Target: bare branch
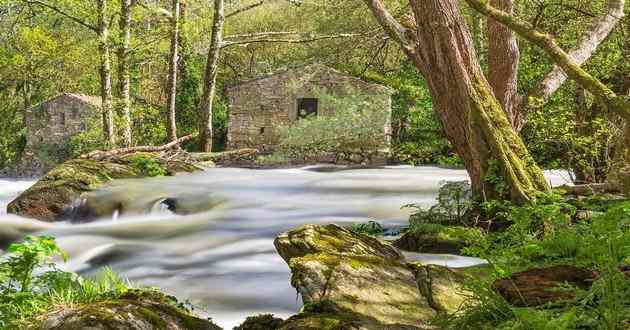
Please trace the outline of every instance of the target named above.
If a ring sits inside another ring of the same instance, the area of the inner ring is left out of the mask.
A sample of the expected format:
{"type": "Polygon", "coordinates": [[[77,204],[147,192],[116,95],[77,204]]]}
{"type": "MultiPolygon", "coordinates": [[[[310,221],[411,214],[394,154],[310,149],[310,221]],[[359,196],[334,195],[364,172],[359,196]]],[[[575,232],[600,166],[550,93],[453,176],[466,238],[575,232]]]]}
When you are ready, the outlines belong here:
{"type": "MultiPolygon", "coordinates": [[[[630,119],[630,108],[629,103],[624,97],[619,97],[607,86],[584,70],[576,60],[557,45],[552,36],[539,32],[530,24],[501,10],[496,9],[483,0],[465,0],[469,5],[481,13],[507,26],[522,37],[531,42],[546,52],[561,69],[573,80],[601,100],[610,110],[615,112],[627,119],[630,119]]],[[[542,101],[540,98],[533,100],[531,96],[529,102],[537,103],[542,101]]]]}
{"type": "Polygon", "coordinates": [[[370,9],[375,17],[379,23],[391,37],[403,47],[407,51],[412,50],[407,37],[408,29],[399,23],[391,14],[384,5],[381,0],[364,0],[364,1],[370,9]]]}
{"type": "Polygon", "coordinates": [[[185,142],[191,140],[199,134],[195,133],[180,138],[167,144],[160,146],[142,146],[132,147],[117,149],[106,151],[94,151],[84,155],[80,156],[81,159],[102,160],[113,157],[127,155],[132,153],[143,152],[159,152],[169,150],[174,148],[185,142]]]}
{"type": "MultiPolygon", "coordinates": [[[[619,22],[624,15],[624,0],[609,0],[603,15],[597,19],[582,38],[575,48],[567,53],[575,60],[577,65],[581,65],[587,61],[619,22]]],[[[560,66],[556,65],[542,80],[531,94],[536,97],[546,100],[557,91],[566,80],[567,76],[560,66]]]]}
{"type": "Polygon", "coordinates": [[[75,16],[71,15],[59,8],[43,1],[35,0],[24,0],[24,2],[30,5],[36,5],[47,8],[61,15],[62,16],[67,18],[78,24],[87,28],[95,32],[98,32],[98,28],[75,16]]]}
{"type": "Polygon", "coordinates": [[[265,0],[260,0],[260,1],[244,7],[237,9],[234,11],[230,13],[226,14],[226,19],[237,15],[255,8],[260,6],[264,4],[265,2],[265,0]]]}
{"type": "MultiPolygon", "coordinates": [[[[364,34],[346,34],[324,35],[316,35],[300,33],[297,33],[300,37],[298,38],[274,38],[273,35],[277,35],[279,33],[272,33],[268,35],[259,34],[260,36],[242,40],[233,41],[229,41],[222,43],[221,47],[222,49],[239,45],[249,44],[256,43],[291,43],[296,44],[313,42],[323,40],[334,39],[347,38],[361,36],[364,34]]],[[[292,35],[296,33],[290,33],[292,35]]]]}

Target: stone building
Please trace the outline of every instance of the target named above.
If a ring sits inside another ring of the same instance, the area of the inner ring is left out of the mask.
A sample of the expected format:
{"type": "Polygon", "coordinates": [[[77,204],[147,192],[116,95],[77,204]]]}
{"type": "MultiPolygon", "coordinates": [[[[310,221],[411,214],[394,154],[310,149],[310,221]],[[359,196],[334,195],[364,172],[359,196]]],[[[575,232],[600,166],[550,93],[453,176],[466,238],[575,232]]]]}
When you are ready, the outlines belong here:
{"type": "Polygon", "coordinates": [[[74,136],[87,130],[89,121],[97,120],[100,116],[101,99],[97,97],[78,94],[64,93],[43,102],[27,110],[25,114],[26,138],[26,144],[20,166],[34,175],[48,171],[57,164],[66,160],[69,156],[67,152],[67,142],[74,136]]]}
{"type": "MultiPolygon", "coordinates": [[[[369,100],[373,100],[386,105],[385,111],[391,112],[391,98],[392,90],[382,85],[366,82],[356,77],[342,73],[324,65],[314,64],[284,71],[247,81],[228,87],[226,91],[229,104],[229,122],[227,144],[227,149],[252,148],[263,150],[272,150],[279,141],[277,127],[286,126],[310,115],[324,115],[335,110],[333,106],[317,96],[324,92],[328,95],[343,97],[350,93],[359,94],[369,100]]],[[[383,128],[387,134],[391,132],[390,120],[386,121],[383,128]]]]}

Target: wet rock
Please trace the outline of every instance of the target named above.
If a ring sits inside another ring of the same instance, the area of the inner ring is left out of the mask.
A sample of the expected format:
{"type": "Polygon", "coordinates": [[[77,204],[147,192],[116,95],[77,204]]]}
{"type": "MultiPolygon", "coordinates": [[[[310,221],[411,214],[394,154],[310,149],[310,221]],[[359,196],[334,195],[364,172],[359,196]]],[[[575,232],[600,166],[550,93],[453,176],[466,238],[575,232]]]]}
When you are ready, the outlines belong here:
{"type": "Polygon", "coordinates": [[[39,317],[36,326],[31,326],[29,330],[77,330],[81,329],[100,330],[118,329],[135,330],[152,330],[156,329],[171,330],[218,330],[222,329],[210,321],[196,317],[185,310],[177,306],[167,297],[161,294],[133,291],[117,299],[104,301],[56,311],[39,317]]]}
{"type": "Polygon", "coordinates": [[[21,194],[7,206],[8,213],[50,222],[59,220],[68,210],[72,204],[82,193],[93,190],[113,179],[117,179],[138,177],[139,173],[130,166],[114,163],[89,160],[71,160],[55,168],[30,188],[21,194]]]}
{"type": "Polygon", "coordinates": [[[391,324],[385,325],[373,318],[340,308],[330,301],[325,300],[320,302],[305,305],[301,313],[290,318],[282,324],[279,330],[411,330],[426,329],[429,327],[397,324],[391,324]]]}
{"type": "Polygon", "coordinates": [[[111,209],[116,209],[117,205],[107,205],[103,206],[82,204],[73,205],[84,194],[95,190],[117,179],[139,178],[149,176],[152,170],[165,175],[174,175],[180,172],[192,172],[200,169],[194,165],[173,160],[157,160],[149,157],[156,157],[149,154],[143,154],[141,159],[136,155],[131,159],[126,157],[104,161],[81,159],[70,160],[60,165],[52,170],[30,188],[21,194],[7,206],[8,213],[50,222],[64,220],[72,217],[87,220],[111,209]],[[146,162],[138,161],[145,159],[151,160],[146,162]]]}
{"type": "Polygon", "coordinates": [[[423,232],[413,231],[409,231],[392,243],[396,247],[405,251],[427,253],[460,254],[462,249],[467,246],[466,239],[470,231],[478,230],[474,228],[454,227],[439,226],[430,231],[423,232]]]}
{"type": "Polygon", "coordinates": [[[554,267],[532,269],[514,274],[508,278],[497,280],[494,284],[495,290],[500,294],[511,304],[518,307],[526,307],[537,306],[552,302],[575,299],[575,291],[567,288],[567,284],[582,289],[589,289],[598,276],[594,271],[585,268],[570,266],[552,266],[554,267]]]}
{"type": "Polygon", "coordinates": [[[344,228],[334,225],[319,226],[313,225],[306,225],[282,234],[276,238],[275,245],[279,253],[288,263],[292,273],[292,285],[298,290],[306,306],[320,304],[324,302],[335,308],[329,308],[325,311],[304,313],[289,319],[281,329],[416,329],[424,327],[436,313],[421,294],[416,282],[414,271],[406,265],[400,252],[390,245],[368,236],[354,233],[344,228]]]}
{"type": "Polygon", "coordinates": [[[398,261],[403,261],[403,255],[394,247],[375,238],[365,235],[355,233],[345,228],[332,224],[323,226],[319,225],[305,225],[281,234],[275,239],[274,244],[278,252],[288,264],[293,257],[301,257],[310,254],[325,253],[345,255],[373,256],[381,257],[387,260],[398,261]]]}
{"type": "Polygon", "coordinates": [[[246,148],[244,149],[240,149],[215,153],[195,153],[190,155],[200,162],[209,162],[218,166],[229,167],[243,167],[254,166],[258,158],[261,154],[259,150],[246,148]]]}
{"type": "Polygon", "coordinates": [[[437,265],[423,265],[419,263],[410,263],[409,266],[413,268],[418,286],[423,296],[427,299],[430,306],[438,312],[456,313],[465,304],[472,293],[465,287],[465,283],[473,278],[481,278],[489,276],[491,269],[487,266],[476,266],[464,268],[450,268],[437,265]]]}
{"type": "Polygon", "coordinates": [[[233,328],[233,330],[275,330],[279,329],[284,322],[284,320],[279,318],[274,317],[272,314],[261,314],[263,315],[252,316],[247,318],[242,324],[238,326],[233,328]]]}

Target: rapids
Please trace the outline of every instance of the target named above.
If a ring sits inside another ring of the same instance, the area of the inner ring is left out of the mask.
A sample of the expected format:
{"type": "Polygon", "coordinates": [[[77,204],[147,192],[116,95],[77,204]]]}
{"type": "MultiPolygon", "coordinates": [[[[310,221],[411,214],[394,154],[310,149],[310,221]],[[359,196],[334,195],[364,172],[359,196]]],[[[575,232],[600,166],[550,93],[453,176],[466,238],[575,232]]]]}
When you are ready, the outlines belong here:
{"type": "MultiPolygon", "coordinates": [[[[302,305],[291,284],[288,266],[275,252],[273,240],[278,233],[305,223],[331,223],[348,224],[372,219],[394,228],[404,225],[410,212],[400,207],[405,204],[418,203],[428,206],[433,203],[440,181],[456,181],[468,179],[465,171],[428,167],[398,167],[329,171],[317,166],[297,169],[259,170],[218,168],[195,174],[172,177],[120,181],[92,195],[99,200],[124,200],[127,204],[125,213],[87,224],[72,224],[68,222],[49,224],[6,214],[6,203],[34,182],[0,179],[0,249],[30,233],[53,235],[71,258],[61,268],[87,275],[94,275],[104,266],[109,266],[136,285],[158,287],[182,299],[187,299],[226,329],[231,329],[247,316],[262,313],[273,313],[283,318],[296,313],[302,305]],[[187,210],[187,215],[172,214],[161,200],[175,200],[187,210]]],[[[441,255],[412,255],[411,258],[457,267],[472,265],[484,262],[478,259],[441,255]]],[[[549,174],[549,178],[555,185],[565,182],[561,174],[549,174]]]]}

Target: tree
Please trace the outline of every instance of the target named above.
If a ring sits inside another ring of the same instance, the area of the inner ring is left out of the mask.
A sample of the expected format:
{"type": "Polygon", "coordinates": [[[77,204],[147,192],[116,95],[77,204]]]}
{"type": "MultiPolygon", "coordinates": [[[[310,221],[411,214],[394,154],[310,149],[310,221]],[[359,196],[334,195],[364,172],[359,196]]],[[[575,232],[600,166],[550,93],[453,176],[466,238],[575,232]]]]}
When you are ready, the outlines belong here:
{"type": "Polygon", "coordinates": [[[471,180],[474,194],[479,198],[497,198],[507,194],[516,202],[531,201],[537,192],[550,190],[541,170],[536,164],[517,133],[513,128],[484,75],[477,58],[470,32],[455,0],[410,0],[412,13],[401,23],[395,19],[380,0],[364,0],[377,20],[390,36],[399,43],[403,51],[428,82],[435,109],[444,127],[447,137],[463,160],[471,180]]]}
{"type": "Polygon", "coordinates": [[[22,0],[25,4],[40,6],[50,10],[96,33],[98,39],[99,61],[100,91],[102,103],[102,119],[104,139],[109,148],[115,146],[116,142],[116,137],[114,131],[114,121],[112,99],[112,81],[109,39],[108,4],[107,0],[96,0],[97,10],[97,25],[89,23],[80,17],[70,14],[66,11],[45,1],[33,0],[22,0]]]}
{"type": "Polygon", "coordinates": [[[111,64],[109,42],[109,26],[107,20],[107,15],[108,5],[107,0],[97,0],[98,20],[97,30],[99,48],[100,66],[101,92],[102,106],[103,128],[104,139],[109,147],[114,147],[116,143],[116,139],[114,131],[114,121],[112,101],[112,83],[111,64]]]}
{"type": "Polygon", "coordinates": [[[132,143],[131,118],[130,80],[129,65],[129,61],[131,37],[131,28],[132,0],[120,0],[120,17],[119,22],[120,32],[120,45],[118,51],[118,65],[120,104],[120,112],[122,119],[121,124],[122,124],[123,146],[130,147],[132,143]]]}
{"type": "MultiPolygon", "coordinates": [[[[502,104],[514,128],[519,132],[527,122],[528,113],[534,108],[542,107],[549,99],[563,84],[568,77],[559,65],[554,66],[540,81],[533,90],[528,91],[527,95],[519,95],[517,88],[518,67],[520,54],[514,32],[508,27],[498,21],[492,16],[488,16],[488,32],[492,37],[488,39],[489,80],[495,94],[502,104]]],[[[575,60],[577,65],[581,65],[588,60],[620,21],[624,14],[624,0],[608,0],[603,14],[595,20],[573,49],[567,53],[575,60]]],[[[510,14],[514,12],[514,0],[491,0],[489,5],[510,14]]],[[[475,4],[468,2],[472,7],[477,8],[475,4]]]]}
{"type": "Polygon", "coordinates": [[[171,34],[169,60],[169,69],[167,85],[168,85],[168,99],[167,104],[168,108],[167,115],[167,133],[169,141],[177,141],[176,109],[177,91],[177,79],[179,56],[179,42],[180,38],[179,34],[180,24],[180,0],[172,0],[172,8],[170,20],[171,24],[171,34]]]}
{"type": "Polygon", "coordinates": [[[209,152],[212,148],[212,109],[214,98],[216,91],[216,84],[221,46],[223,38],[225,19],[225,7],[224,0],[214,0],[214,9],[212,35],[209,48],[204,78],[203,93],[199,109],[199,114],[200,120],[199,125],[199,148],[201,152],[209,152]]]}

